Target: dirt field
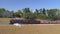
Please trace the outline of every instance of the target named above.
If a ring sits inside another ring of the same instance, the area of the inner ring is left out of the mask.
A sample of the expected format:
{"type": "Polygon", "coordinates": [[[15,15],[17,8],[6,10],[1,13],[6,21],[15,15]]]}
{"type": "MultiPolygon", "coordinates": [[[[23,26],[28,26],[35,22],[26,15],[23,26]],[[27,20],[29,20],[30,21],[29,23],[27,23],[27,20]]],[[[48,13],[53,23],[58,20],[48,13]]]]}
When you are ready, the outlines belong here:
{"type": "Polygon", "coordinates": [[[29,24],[27,25],[26,23],[25,25],[20,27],[9,25],[1,25],[2,24],[9,24],[9,20],[12,18],[0,18],[0,29],[0,34],[60,34],[60,24],[35,24],[37,25],[31,24],[33,25],[29,24]]]}
{"type": "Polygon", "coordinates": [[[53,24],[55,25],[51,24],[39,24],[37,25],[26,25],[19,27],[7,25],[9,26],[6,26],[0,25],[0,34],[60,34],[60,24],[53,24]]]}
{"type": "Polygon", "coordinates": [[[0,24],[8,24],[10,19],[11,18],[0,18],[0,24]]]}
{"type": "MultiPolygon", "coordinates": [[[[0,24],[9,24],[10,23],[10,19],[16,19],[14,18],[0,18],[0,24]]],[[[22,19],[21,17],[20,19],[22,19]]]]}
{"type": "MultiPolygon", "coordinates": [[[[9,24],[11,19],[17,19],[15,18],[0,18],[0,24],[9,24]]],[[[21,20],[24,18],[19,18],[21,20]]]]}

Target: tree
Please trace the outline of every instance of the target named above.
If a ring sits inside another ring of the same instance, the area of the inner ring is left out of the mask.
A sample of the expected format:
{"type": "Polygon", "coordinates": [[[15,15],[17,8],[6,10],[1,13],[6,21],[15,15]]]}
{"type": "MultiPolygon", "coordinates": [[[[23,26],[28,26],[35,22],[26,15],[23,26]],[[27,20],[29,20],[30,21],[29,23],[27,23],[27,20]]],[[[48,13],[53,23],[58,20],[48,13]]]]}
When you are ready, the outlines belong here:
{"type": "Polygon", "coordinates": [[[21,18],[22,17],[22,13],[21,10],[18,10],[16,13],[15,11],[16,17],[20,17],[21,18]]]}
{"type": "Polygon", "coordinates": [[[10,18],[14,18],[15,16],[15,14],[13,10],[11,11],[12,17],[10,18]]]}
{"type": "Polygon", "coordinates": [[[58,20],[59,19],[60,21],[60,10],[58,9],[47,9],[43,8],[39,9],[35,9],[35,12],[31,11],[30,8],[24,8],[23,11],[19,10],[17,12],[13,11],[10,11],[3,8],[0,8],[0,17],[7,18],[15,18],[16,17],[29,19],[37,19],[35,18],[42,19],[47,19],[51,20],[49,19],[54,20],[58,20]]]}
{"type": "Polygon", "coordinates": [[[56,15],[58,21],[59,19],[60,21],[60,11],[59,9],[56,13],[57,17],[56,15]]]}
{"type": "Polygon", "coordinates": [[[46,15],[46,11],[45,8],[43,8],[42,13],[46,15]]]}
{"type": "Polygon", "coordinates": [[[57,16],[56,12],[57,14],[58,9],[51,9],[49,10],[48,11],[48,15],[50,19],[55,20],[57,19],[56,15],[57,16]]]}
{"type": "Polygon", "coordinates": [[[36,14],[32,13],[30,13],[29,18],[30,19],[36,19],[36,14]]]}
{"type": "Polygon", "coordinates": [[[39,9],[41,15],[43,13],[42,10],[43,9],[39,9]]]}
{"type": "Polygon", "coordinates": [[[29,8],[24,8],[23,11],[23,13],[30,13],[31,12],[29,8]]]}
{"type": "Polygon", "coordinates": [[[37,17],[39,14],[39,10],[35,9],[35,12],[34,12],[37,17]]]}
{"type": "Polygon", "coordinates": [[[37,18],[40,19],[47,19],[47,16],[43,14],[39,14],[37,18]]]}
{"type": "Polygon", "coordinates": [[[29,19],[29,16],[31,12],[29,8],[25,8],[24,10],[23,8],[23,18],[29,19]]]}
{"type": "Polygon", "coordinates": [[[0,8],[0,17],[3,17],[4,16],[4,12],[7,11],[3,8],[0,8]]]}
{"type": "Polygon", "coordinates": [[[0,17],[10,17],[10,11],[3,8],[0,8],[0,17]]]}

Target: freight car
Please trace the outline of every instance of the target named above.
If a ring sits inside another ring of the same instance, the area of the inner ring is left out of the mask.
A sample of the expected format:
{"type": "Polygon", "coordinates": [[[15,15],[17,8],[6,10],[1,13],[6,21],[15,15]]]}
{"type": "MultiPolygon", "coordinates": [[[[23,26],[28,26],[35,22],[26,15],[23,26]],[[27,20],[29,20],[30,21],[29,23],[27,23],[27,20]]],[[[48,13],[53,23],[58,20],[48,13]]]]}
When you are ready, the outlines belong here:
{"type": "Polygon", "coordinates": [[[10,22],[10,24],[18,23],[19,24],[40,24],[40,21],[29,19],[24,19],[26,20],[22,19],[24,20],[16,19],[11,19],[10,22]]]}

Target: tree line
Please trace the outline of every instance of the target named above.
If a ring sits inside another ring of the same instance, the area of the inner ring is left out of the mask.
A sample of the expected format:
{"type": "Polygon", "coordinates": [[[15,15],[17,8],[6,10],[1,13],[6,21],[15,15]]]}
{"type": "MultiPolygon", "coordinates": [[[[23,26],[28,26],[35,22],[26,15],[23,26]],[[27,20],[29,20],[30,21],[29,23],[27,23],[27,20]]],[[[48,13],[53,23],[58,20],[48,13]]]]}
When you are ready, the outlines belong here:
{"type": "Polygon", "coordinates": [[[15,17],[28,19],[42,19],[55,20],[60,20],[60,10],[58,9],[47,9],[43,8],[39,9],[35,9],[35,11],[30,10],[30,8],[25,8],[21,10],[14,11],[10,11],[3,8],[0,8],[0,18],[15,18],[15,17]]]}

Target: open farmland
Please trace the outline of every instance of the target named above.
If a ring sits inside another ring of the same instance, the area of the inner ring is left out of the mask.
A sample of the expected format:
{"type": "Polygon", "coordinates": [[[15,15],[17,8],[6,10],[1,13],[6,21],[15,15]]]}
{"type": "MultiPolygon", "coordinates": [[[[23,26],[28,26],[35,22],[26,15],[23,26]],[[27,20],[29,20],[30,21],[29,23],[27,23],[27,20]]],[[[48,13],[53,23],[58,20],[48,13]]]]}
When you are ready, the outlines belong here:
{"type": "MultiPolygon", "coordinates": [[[[9,26],[11,25],[5,26],[1,25],[0,28],[0,34],[60,34],[60,24],[53,24],[55,25],[51,24],[37,24],[39,25],[31,24],[33,25],[29,24],[27,25],[26,23],[25,25],[20,27],[14,26],[9,26]]],[[[23,25],[23,24],[22,23],[22,25],[23,25]]]]}
{"type": "Polygon", "coordinates": [[[0,24],[8,24],[10,19],[11,18],[0,18],[0,24]]]}
{"type": "MultiPolygon", "coordinates": [[[[16,19],[14,18],[0,18],[0,24],[9,24],[10,23],[10,19],[16,19]]],[[[22,19],[21,17],[20,19],[22,19]]]]}
{"type": "Polygon", "coordinates": [[[9,21],[11,18],[0,18],[0,34],[60,34],[60,24],[22,24],[22,26],[21,27],[17,27],[18,26],[8,25],[9,24],[9,21]],[[3,24],[2,26],[1,24],[3,24]],[[4,25],[5,24],[5,25],[4,25]],[[7,25],[6,24],[7,24],[7,25]]]}

